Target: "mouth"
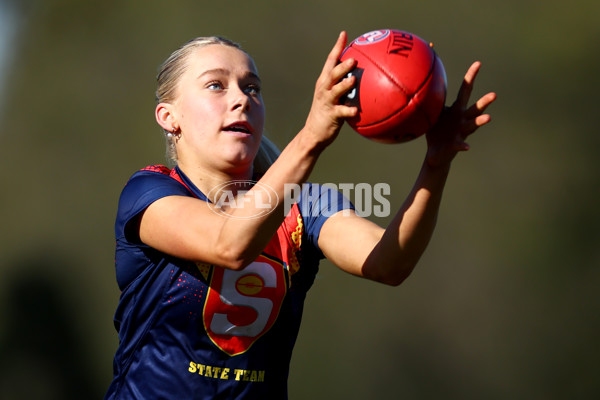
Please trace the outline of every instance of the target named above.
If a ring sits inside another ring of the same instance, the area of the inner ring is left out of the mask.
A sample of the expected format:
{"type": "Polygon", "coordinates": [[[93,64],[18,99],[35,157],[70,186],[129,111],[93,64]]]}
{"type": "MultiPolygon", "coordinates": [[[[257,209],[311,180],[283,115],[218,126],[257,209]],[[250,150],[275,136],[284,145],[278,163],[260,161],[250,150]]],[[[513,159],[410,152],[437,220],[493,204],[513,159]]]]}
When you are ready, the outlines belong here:
{"type": "Polygon", "coordinates": [[[239,121],[228,125],[223,128],[223,132],[229,133],[238,136],[251,136],[253,133],[252,127],[247,122],[243,121],[239,121]]]}

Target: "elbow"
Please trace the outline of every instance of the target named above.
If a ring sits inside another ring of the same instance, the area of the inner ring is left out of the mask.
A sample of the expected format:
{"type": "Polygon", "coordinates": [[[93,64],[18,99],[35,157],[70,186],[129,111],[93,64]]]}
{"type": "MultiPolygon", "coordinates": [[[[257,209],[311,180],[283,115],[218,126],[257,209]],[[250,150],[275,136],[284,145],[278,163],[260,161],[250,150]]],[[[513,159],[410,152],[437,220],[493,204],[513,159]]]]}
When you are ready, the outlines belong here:
{"type": "Polygon", "coordinates": [[[236,271],[241,271],[253,262],[258,255],[253,254],[247,249],[239,249],[232,246],[223,246],[216,249],[218,264],[223,267],[229,269],[236,271]]]}
{"type": "Polygon", "coordinates": [[[224,262],[222,262],[220,266],[235,271],[240,271],[244,269],[250,263],[246,263],[245,260],[237,259],[233,259],[229,260],[224,260],[224,262]]]}
{"type": "Polygon", "coordinates": [[[385,271],[387,272],[382,278],[381,282],[387,285],[396,287],[403,283],[412,273],[416,267],[420,259],[422,253],[418,253],[412,257],[406,257],[395,265],[390,265],[385,271]]]}
{"type": "Polygon", "coordinates": [[[407,273],[407,274],[389,277],[385,277],[385,278],[379,280],[379,282],[388,286],[394,287],[398,287],[399,286],[407,279],[410,274],[411,273],[407,273]]]}
{"type": "Polygon", "coordinates": [[[416,265],[415,263],[410,265],[398,265],[394,268],[389,269],[384,273],[371,277],[371,279],[388,286],[395,287],[399,286],[410,276],[416,265]]]}
{"type": "Polygon", "coordinates": [[[396,287],[402,284],[412,273],[419,261],[423,251],[407,251],[396,247],[390,248],[383,245],[381,241],[367,257],[362,266],[362,275],[369,279],[389,286],[396,287]]]}

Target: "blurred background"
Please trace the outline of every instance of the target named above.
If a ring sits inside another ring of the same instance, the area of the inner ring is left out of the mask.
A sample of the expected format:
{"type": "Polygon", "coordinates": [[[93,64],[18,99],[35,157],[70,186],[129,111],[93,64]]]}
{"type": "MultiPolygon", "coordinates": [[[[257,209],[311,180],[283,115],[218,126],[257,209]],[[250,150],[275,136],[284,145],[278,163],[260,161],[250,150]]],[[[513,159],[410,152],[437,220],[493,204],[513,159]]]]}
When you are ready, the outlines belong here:
{"type": "MultiPolygon", "coordinates": [[[[423,1],[280,0],[211,2],[197,1],[0,0],[0,227],[0,399],[101,399],[112,377],[112,359],[118,340],[111,320],[120,295],[115,282],[113,224],[119,193],[129,176],[142,166],[165,162],[163,135],[154,120],[154,83],[158,65],[178,46],[196,36],[218,34],[240,42],[254,57],[264,84],[263,93],[267,108],[267,134],[282,148],[302,126],[310,107],[314,83],[340,30],[347,30],[351,38],[377,28],[406,29],[432,42],[447,68],[449,100],[454,98],[465,70],[475,59],[483,62],[474,97],[495,90],[499,98],[490,110],[494,121],[470,139],[472,150],[457,157],[447,188],[436,234],[416,271],[400,288],[389,288],[345,275],[325,261],[307,301],[305,317],[291,367],[290,399],[590,399],[599,397],[600,269],[598,134],[597,120],[600,88],[600,3],[585,0],[423,1]]],[[[345,126],[338,140],[324,153],[310,180],[323,183],[390,183],[389,200],[398,207],[413,184],[425,151],[424,138],[400,145],[384,145],[368,141],[345,126]]],[[[373,217],[374,222],[386,224],[389,219],[373,217]]]]}

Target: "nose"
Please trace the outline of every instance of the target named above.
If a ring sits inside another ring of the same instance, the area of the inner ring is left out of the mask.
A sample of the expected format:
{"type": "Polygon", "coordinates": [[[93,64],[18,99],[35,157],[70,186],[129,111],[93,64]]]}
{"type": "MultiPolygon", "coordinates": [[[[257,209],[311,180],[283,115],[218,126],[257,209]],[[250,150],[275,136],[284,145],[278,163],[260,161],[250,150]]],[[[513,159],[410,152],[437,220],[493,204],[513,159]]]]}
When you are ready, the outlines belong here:
{"type": "Polygon", "coordinates": [[[243,91],[241,87],[236,87],[232,95],[233,101],[232,106],[232,110],[236,110],[240,109],[243,111],[249,111],[251,102],[248,94],[243,91]]]}

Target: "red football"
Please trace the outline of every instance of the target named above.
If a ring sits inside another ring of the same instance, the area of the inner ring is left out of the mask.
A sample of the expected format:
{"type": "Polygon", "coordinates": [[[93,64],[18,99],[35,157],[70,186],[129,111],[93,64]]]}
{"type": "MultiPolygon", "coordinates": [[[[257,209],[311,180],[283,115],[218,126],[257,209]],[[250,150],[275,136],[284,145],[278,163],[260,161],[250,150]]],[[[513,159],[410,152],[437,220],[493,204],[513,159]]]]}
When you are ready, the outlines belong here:
{"type": "Polygon", "coordinates": [[[358,107],[359,115],[347,121],[355,131],[367,138],[386,143],[396,143],[408,141],[422,135],[435,124],[444,106],[447,86],[444,66],[430,44],[414,34],[405,31],[386,29],[373,31],[359,36],[348,45],[341,56],[340,61],[350,58],[357,59],[357,67],[350,73],[356,76],[357,82],[354,89],[347,93],[341,101],[345,104],[358,107]]]}

